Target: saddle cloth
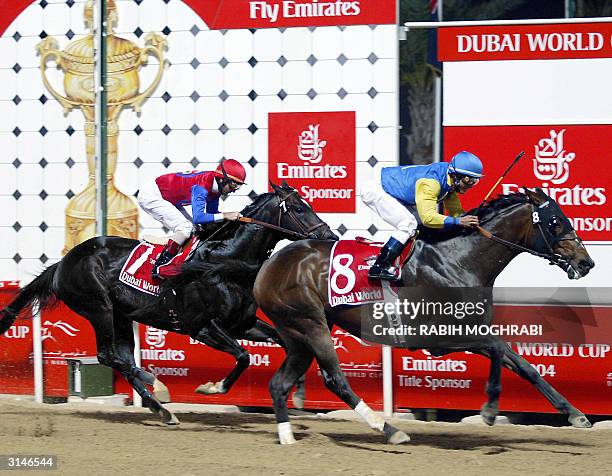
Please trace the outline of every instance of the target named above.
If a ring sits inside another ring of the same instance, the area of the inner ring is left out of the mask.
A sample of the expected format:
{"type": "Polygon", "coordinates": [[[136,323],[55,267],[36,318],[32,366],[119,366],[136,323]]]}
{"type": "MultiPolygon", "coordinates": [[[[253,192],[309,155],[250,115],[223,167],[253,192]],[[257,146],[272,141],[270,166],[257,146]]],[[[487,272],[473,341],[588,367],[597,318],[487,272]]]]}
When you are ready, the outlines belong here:
{"type": "MultiPolygon", "coordinates": [[[[165,246],[162,244],[155,244],[145,241],[141,241],[131,252],[120,273],[119,277],[119,281],[142,292],[153,295],[159,295],[161,280],[155,279],[151,276],[152,271],[156,261],[165,246]]],[[[181,250],[166,266],[170,266],[178,268],[185,262],[196,247],[199,241],[196,237],[191,237],[181,250]]]]}
{"type": "MultiPolygon", "coordinates": [[[[380,280],[368,280],[368,273],[378,256],[384,244],[379,242],[374,242],[362,237],[358,237],[354,240],[341,240],[336,242],[331,250],[328,283],[328,293],[329,303],[332,307],[340,305],[358,305],[384,301],[383,289],[380,280]]],[[[394,266],[401,270],[401,266],[407,261],[412,252],[414,241],[411,241],[405,248],[400,257],[395,261],[394,266]]]]}

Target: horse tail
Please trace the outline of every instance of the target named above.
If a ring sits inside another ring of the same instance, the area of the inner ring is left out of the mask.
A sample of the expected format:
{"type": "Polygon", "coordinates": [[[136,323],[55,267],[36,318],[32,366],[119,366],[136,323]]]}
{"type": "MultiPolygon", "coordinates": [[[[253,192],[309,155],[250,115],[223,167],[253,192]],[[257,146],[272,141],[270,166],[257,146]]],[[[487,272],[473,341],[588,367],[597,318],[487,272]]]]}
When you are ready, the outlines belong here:
{"type": "Polygon", "coordinates": [[[59,263],[56,263],[48,268],[40,275],[22,289],[11,303],[5,308],[0,311],[0,335],[4,334],[13,324],[16,319],[23,310],[27,308],[31,308],[36,301],[40,310],[50,306],[56,305],[58,302],[57,298],[52,288],[53,279],[59,263]]]}

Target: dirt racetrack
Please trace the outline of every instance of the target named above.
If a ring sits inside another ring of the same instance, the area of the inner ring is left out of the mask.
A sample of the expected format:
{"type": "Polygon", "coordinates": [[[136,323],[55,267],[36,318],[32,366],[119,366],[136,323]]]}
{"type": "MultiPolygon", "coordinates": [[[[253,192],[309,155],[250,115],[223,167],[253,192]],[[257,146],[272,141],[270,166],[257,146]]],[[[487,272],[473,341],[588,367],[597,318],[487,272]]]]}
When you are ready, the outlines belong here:
{"type": "MultiPolygon", "coordinates": [[[[229,413],[176,413],[182,423],[176,427],[165,427],[150,413],[140,409],[102,406],[87,404],[37,405],[31,402],[2,399],[0,403],[0,454],[58,455],[60,469],[51,474],[88,476],[107,475],[259,475],[373,475],[501,475],[505,474],[572,475],[604,475],[612,472],[612,429],[584,430],[538,426],[503,425],[490,428],[464,424],[400,421],[396,424],[412,437],[411,443],[400,446],[386,445],[382,435],[370,430],[362,422],[300,417],[292,418],[298,444],[289,447],[277,445],[275,422],[272,415],[229,413]]],[[[12,471],[6,474],[33,474],[29,472],[12,471]]]]}

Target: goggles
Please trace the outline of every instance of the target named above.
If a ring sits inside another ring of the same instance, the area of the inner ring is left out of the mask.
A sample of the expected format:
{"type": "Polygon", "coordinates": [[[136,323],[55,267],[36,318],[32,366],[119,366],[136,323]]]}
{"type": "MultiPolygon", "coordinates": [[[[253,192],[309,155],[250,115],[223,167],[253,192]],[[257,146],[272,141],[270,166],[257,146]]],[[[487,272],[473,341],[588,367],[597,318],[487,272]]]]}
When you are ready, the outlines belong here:
{"type": "Polygon", "coordinates": [[[472,186],[478,183],[480,178],[463,175],[458,177],[460,183],[461,183],[468,186],[472,186]]]}

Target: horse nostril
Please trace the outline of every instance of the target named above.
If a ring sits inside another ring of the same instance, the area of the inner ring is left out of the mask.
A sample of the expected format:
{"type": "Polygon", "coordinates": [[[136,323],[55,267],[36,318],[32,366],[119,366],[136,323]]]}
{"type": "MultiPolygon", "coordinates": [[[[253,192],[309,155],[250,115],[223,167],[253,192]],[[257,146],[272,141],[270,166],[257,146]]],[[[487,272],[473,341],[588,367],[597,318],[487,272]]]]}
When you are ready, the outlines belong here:
{"type": "Polygon", "coordinates": [[[589,269],[593,268],[595,264],[593,260],[589,258],[590,259],[584,259],[579,262],[579,267],[583,269],[589,269]]]}

